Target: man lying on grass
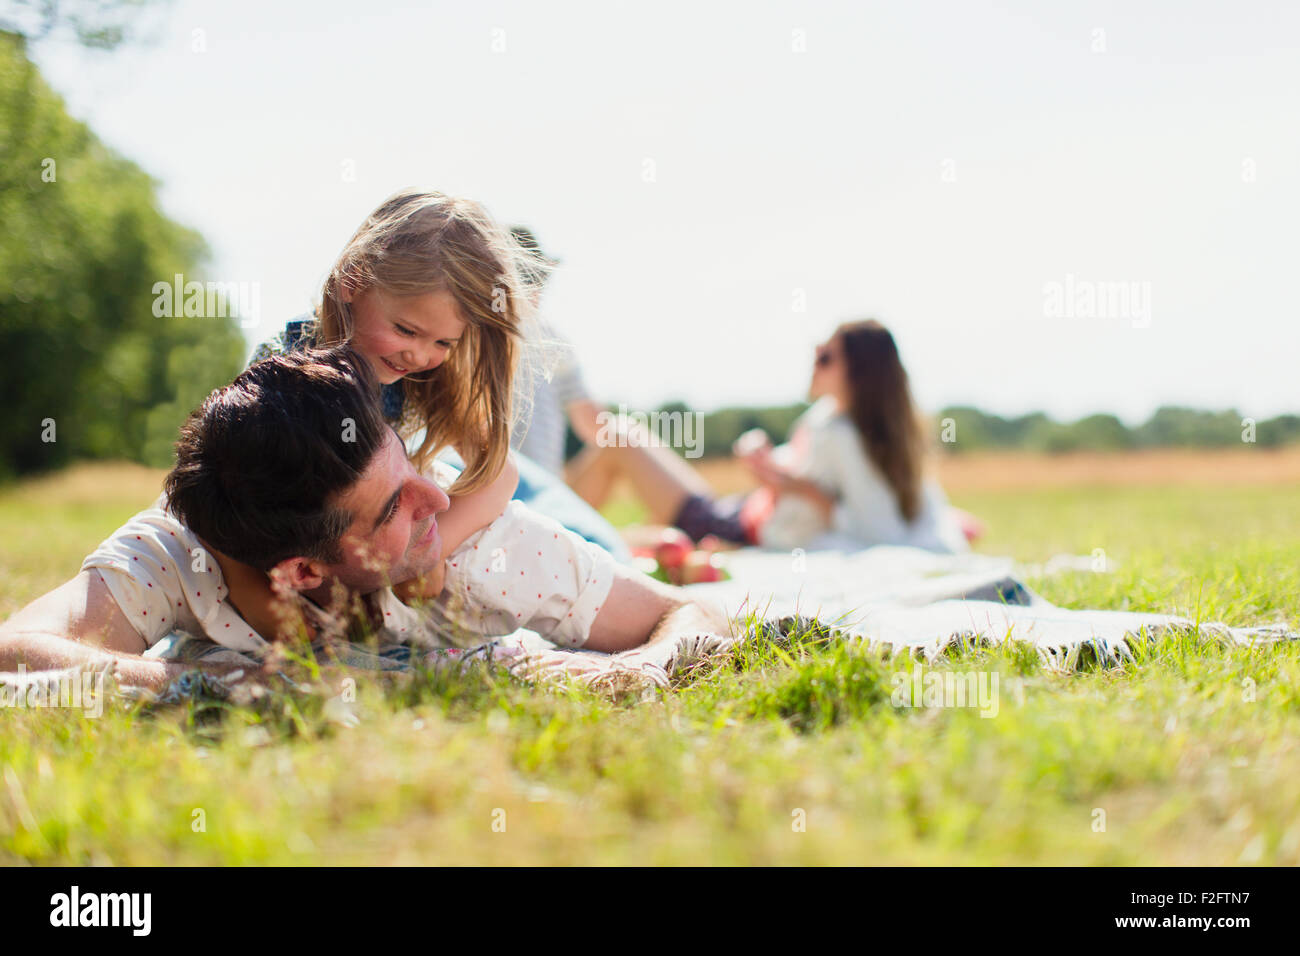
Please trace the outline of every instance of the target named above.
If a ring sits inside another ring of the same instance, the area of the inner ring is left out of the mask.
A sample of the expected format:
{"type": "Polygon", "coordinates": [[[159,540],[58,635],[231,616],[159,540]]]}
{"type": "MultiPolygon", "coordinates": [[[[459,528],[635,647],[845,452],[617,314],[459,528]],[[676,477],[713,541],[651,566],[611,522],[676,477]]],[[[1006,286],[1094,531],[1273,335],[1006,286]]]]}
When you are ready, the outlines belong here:
{"type": "MultiPolygon", "coordinates": [[[[78,576],[20,610],[0,627],[0,671],[112,666],[119,683],[157,688],[195,665],[143,656],[150,647],[179,630],[258,661],[288,632],[325,644],[369,634],[381,650],[464,647],[526,627],[559,645],[613,653],[658,641],[699,637],[724,644],[725,615],[614,561],[608,553],[517,501],[501,502],[502,512],[484,517],[484,526],[444,559],[436,516],[448,507],[448,495],[409,463],[402,441],[383,418],[370,366],[346,346],[269,358],[247,369],[230,385],[213,391],[182,428],[176,462],[154,507],[135,516],[87,557],[78,576]],[[236,606],[239,575],[268,574],[283,614],[236,606]],[[389,583],[420,581],[402,594],[437,595],[429,606],[404,604],[389,583]]],[[[217,675],[247,668],[247,664],[204,662],[201,667],[217,675]]]]}

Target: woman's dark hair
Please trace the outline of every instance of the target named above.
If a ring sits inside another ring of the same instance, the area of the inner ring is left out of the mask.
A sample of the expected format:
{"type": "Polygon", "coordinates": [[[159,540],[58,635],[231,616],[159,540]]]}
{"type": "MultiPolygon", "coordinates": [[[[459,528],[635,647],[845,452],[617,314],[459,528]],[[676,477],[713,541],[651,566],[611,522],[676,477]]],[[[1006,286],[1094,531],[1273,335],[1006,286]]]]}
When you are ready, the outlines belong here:
{"type": "Polygon", "coordinates": [[[337,499],[356,483],[382,447],[390,427],[383,420],[377,381],[366,360],[347,346],[324,349],[308,349],[268,358],[249,367],[229,385],[213,391],[183,424],[176,447],[176,463],[163,483],[170,511],[202,540],[228,556],[266,572],[285,558],[303,556],[334,564],[341,559],[340,540],[354,516],[336,505],[337,499]]]}
{"type": "Polygon", "coordinates": [[[846,375],[853,397],[848,412],[860,435],[865,453],[879,469],[895,494],[901,513],[908,522],[914,521],[920,510],[920,490],[925,446],[920,422],[911,396],[908,380],[891,333],[875,319],[844,323],[836,330],[846,365],[846,375]]]}

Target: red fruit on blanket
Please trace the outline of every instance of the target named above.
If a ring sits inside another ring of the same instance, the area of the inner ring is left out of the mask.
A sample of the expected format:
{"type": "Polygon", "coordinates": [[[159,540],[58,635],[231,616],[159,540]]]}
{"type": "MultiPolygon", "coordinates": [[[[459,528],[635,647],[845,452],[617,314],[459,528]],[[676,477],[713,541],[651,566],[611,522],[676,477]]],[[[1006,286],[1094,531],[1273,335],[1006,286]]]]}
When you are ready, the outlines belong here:
{"type": "Polygon", "coordinates": [[[717,558],[708,552],[697,551],[689,555],[681,569],[681,583],[686,584],[714,582],[723,580],[723,574],[717,558]]]}
{"type": "Polygon", "coordinates": [[[661,566],[666,570],[680,568],[692,552],[694,547],[691,538],[677,528],[667,528],[661,533],[660,540],[655,549],[655,556],[661,566]]]}

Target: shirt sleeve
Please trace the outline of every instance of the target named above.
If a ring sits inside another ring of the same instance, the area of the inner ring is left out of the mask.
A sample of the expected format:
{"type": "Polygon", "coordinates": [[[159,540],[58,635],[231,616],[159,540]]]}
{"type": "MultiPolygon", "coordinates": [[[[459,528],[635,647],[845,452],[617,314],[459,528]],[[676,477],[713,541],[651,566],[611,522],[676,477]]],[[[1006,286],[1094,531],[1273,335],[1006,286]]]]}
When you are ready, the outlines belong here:
{"type": "Polygon", "coordinates": [[[178,608],[174,606],[173,597],[177,589],[175,585],[175,557],[151,535],[151,528],[141,522],[138,527],[129,523],[103,543],[82,562],[81,571],[95,570],[99,572],[116,604],[148,646],[152,646],[176,627],[178,608]]]}
{"type": "Polygon", "coordinates": [[[567,345],[564,355],[556,370],[551,383],[556,397],[561,408],[566,409],[571,403],[589,399],[590,395],[572,345],[567,345]]]}
{"type": "Polygon", "coordinates": [[[488,636],[502,636],[524,627],[559,645],[578,647],[587,642],[592,624],[612,589],[615,561],[610,554],[546,516],[538,514],[519,501],[513,499],[501,516],[469,539],[448,558],[443,596],[438,600],[444,614],[460,627],[488,636]]]}

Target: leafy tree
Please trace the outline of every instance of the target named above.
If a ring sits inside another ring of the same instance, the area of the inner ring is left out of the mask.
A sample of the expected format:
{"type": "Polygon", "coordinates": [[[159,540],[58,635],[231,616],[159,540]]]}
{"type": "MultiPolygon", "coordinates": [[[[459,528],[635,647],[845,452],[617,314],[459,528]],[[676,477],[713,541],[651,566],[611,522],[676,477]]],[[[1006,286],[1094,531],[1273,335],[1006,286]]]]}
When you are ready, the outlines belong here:
{"type": "Polygon", "coordinates": [[[1294,443],[1300,443],[1300,416],[1287,414],[1259,423],[1257,430],[1256,439],[1259,444],[1268,447],[1274,447],[1294,443]]]}
{"type": "Polygon", "coordinates": [[[116,48],[129,38],[142,10],[152,4],[153,0],[7,0],[7,8],[0,16],[0,32],[7,32],[34,43],[61,32],[69,34],[86,47],[105,50],[116,48]]]}
{"type": "Polygon", "coordinates": [[[154,180],[135,165],[101,143],[85,125],[69,116],[27,55],[25,38],[13,33],[0,33],[0,139],[6,156],[0,174],[0,352],[7,370],[0,383],[0,477],[56,467],[78,457],[112,457],[166,464],[178,425],[201,396],[236,375],[245,346],[232,318],[155,317],[153,285],[179,273],[192,280],[207,251],[200,236],[170,220],[159,211],[154,180]]]}
{"type": "Polygon", "coordinates": [[[1136,444],[1143,446],[1184,446],[1201,447],[1234,445],[1240,442],[1242,416],[1235,410],[1216,412],[1169,406],[1159,408],[1150,419],[1136,430],[1136,444]]]}

